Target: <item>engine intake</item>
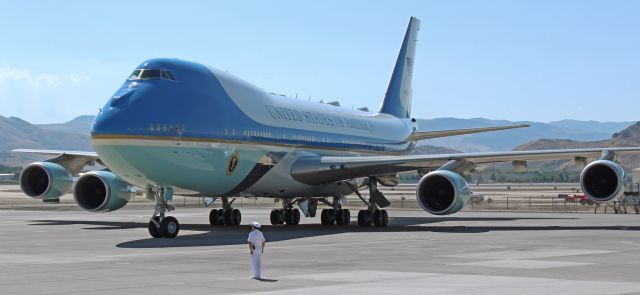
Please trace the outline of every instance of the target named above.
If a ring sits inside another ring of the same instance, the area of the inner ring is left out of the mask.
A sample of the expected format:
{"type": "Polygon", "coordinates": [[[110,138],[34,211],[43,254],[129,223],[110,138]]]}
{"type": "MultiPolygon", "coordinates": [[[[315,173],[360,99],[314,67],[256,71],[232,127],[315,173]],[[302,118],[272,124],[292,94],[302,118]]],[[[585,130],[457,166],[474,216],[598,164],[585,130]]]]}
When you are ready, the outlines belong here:
{"type": "Polygon", "coordinates": [[[35,162],[24,167],[20,175],[19,181],[21,189],[28,197],[39,199],[55,199],[68,192],[73,184],[73,177],[64,167],[58,164],[50,162],[35,162]]]}
{"type": "Polygon", "coordinates": [[[597,160],[587,165],[583,170],[580,177],[581,188],[586,195],[591,199],[599,202],[608,201],[622,195],[624,191],[623,187],[624,181],[624,171],[620,165],[608,160],[597,160]]]}
{"type": "Polygon", "coordinates": [[[426,211],[435,215],[446,215],[456,213],[462,209],[466,200],[470,197],[471,192],[465,179],[457,173],[447,170],[436,170],[425,175],[420,181],[418,185],[416,194],[419,205],[426,211]]]}
{"type": "Polygon", "coordinates": [[[111,172],[107,171],[92,171],[81,176],[76,183],[74,191],[74,198],[79,207],[90,212],[105,212],[114,211],[125,206],[135,193],[134,189],[127,183],[111,172]]]}

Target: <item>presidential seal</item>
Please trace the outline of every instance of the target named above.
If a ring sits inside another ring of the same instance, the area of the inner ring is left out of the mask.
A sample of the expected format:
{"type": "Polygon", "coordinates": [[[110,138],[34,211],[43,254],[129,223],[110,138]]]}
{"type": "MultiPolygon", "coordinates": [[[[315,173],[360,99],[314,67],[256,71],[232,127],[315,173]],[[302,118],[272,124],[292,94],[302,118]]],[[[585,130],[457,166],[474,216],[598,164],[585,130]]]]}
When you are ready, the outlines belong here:
{"type": "Polygon", "coordinates": [[[233,173],[239,163],[239,154],[236,150],[231,156],[228,162],[228,163],[226,171],[226,175],[229,176],[233,173]]]}

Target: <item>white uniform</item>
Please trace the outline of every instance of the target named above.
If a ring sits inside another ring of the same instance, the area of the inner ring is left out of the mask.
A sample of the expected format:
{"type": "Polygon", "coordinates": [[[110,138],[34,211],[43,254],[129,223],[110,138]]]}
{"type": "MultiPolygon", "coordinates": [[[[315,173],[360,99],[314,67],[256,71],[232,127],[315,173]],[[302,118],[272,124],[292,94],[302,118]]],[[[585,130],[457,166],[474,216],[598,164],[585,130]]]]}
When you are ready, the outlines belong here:
{"type": "Polygon", "coordinates": [[[265,240],[263,233],[256,229],[249,233],[247,241],[251,243],[255,247],[253,250],[253,254],[251,257],[251,261],[253,274],[253,278],[257,278],[257,279],[261,278],[261,262],[262,248],[262,244],[265,240]]]}

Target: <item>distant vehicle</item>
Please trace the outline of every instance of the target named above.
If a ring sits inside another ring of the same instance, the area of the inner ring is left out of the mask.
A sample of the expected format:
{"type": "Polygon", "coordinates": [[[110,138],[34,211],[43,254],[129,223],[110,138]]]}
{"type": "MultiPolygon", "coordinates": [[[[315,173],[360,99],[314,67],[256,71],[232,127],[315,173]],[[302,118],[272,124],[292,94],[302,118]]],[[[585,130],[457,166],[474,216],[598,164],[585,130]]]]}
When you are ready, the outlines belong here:
{"type": "Polygon", "coordinates": [[[582,205],[593,205],[597,204],[597,202],[590,199],[587,195],[583,194],[560,194],[559,197],[564,199],[565,202],[578,202],[582,205]]]}
{"type": "Polygon", "coordinates": [[[484,200],[484,195],[481,195],[473,194],[469,197],[468,202],[468,203],[472,203],[477,205],[478,204],[482,203],[484,200]]]}

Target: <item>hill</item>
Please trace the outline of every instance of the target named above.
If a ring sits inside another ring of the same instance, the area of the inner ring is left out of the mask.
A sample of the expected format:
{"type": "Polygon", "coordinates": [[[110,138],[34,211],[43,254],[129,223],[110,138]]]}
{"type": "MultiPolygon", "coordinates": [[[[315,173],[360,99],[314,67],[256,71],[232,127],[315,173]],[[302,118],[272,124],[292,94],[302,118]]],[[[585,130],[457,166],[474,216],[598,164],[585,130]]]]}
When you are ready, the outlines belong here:
{"type": "Polygon", "coordinates": [[[84,135],[88,135],[90,131],[91,126],[94,120],[95,116],[89,115],[84,115],[75,118],[69,121],[64,123],[54,124],[37,124],[36,126],[46,130],[57,131],[84,135]]]}
{"type": "MultiPolygon", "coordinates": [[[[550,149],[582,148],[599,147],[613,147],[636,146],[640,146],[640,121],[613,135],[611,139],[595,141],[579,141],[569,140],[547,139],[540,139],[518,146],[513,150],[527,150],[550,149]]],[[[575,165],[571,162],[563,161],[553,161],[545,163],[533,162],[528,166],[540,169],[554,170],[561,169],[575,169],[575,165]]],[[[640,156],[624,156],[619,158],[620,163],[627,169],[632,169],[640,167],[640,156]]]]}
{"type": "Polygon", "coordinates": [[[567,120],[547,123],[524,121],[493,120],[482,118],[465,119],[451,118],[438,118],[426,120],[420,118],[417,123],[421,130],[440,130],[466,128],[497,126],[519,124],[528,124],[532,127],[501,131],[427,140],[420,143],[428,145],[441,146],[465,152],[481,152],[510,150],[518,146],[540,138],[563,139],[579,141],[593,141],[610,139],[614,133],[633,124],[633,122],[606,122],[567,120]]]}
{"type": "Polygon", "coordinates": [[[46,129],[37,126],[18,118],[12,117],[7,118],[0,115],[0,164],[4,164],[10,166],[21,166],[35,158],[28,156],[8,152],[17,148],[50,149],[84,150],[89,151],[93,150],[90,141],[88,132],[84,135],[76,133],[72,133],[46,129]]]}

